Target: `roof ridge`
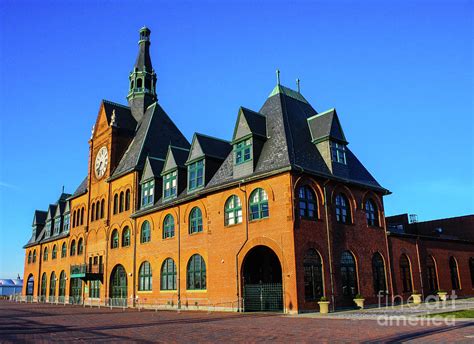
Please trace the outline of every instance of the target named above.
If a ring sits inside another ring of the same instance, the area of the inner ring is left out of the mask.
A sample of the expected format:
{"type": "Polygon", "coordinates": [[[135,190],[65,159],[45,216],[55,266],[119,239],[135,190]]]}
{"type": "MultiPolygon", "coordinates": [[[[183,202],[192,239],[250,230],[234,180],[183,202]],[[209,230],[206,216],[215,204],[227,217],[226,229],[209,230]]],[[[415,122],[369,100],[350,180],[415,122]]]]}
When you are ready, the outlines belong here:
{"type": "Polygon", "coordinates": [[[174,148],[179,149],[184,151],[188,151],[191,150],[183,147],[180,147],[172,145],[169,145],[170,148],[174,148]]]}
{"type": "Polygon", "coordinates": [[[231,141],[230,141],[216,137],[200,133],[196,132],[195,133],[196,137],[198,135],[208,138],[217,140],[227,143],[229,143],[230,145],[231,141]]]}
{"type": "Polygon", "coordinates": [[[336,108],[332,107],[334,108],[331,108],[323,112],[317,113],[317,114],[307,118],[308,120],[321,116],[329,114],[331,112],[336,112],[336,108]]]}
{"type": "Polygon", "coordinates": [[[266,116],[262,114],[257,111],[247,108],[243,106],[240,106],[241,109],[244,109],[252,112],[265,118],[266,118],[266,116]]]}
{"type": "Polygon", "coordinates": [[[130,107],[125,105],[121,104],[111,101],[104,99],[102,99],[103,102],[113,105],[119,106],[123,108],[130,109],[130,107]]]}
{"type": "Polygon", "coordinates": [[[149,156],[147,156],[147,158],[155,160],[165,161],[165,159],[155,157],[149,156]]]}

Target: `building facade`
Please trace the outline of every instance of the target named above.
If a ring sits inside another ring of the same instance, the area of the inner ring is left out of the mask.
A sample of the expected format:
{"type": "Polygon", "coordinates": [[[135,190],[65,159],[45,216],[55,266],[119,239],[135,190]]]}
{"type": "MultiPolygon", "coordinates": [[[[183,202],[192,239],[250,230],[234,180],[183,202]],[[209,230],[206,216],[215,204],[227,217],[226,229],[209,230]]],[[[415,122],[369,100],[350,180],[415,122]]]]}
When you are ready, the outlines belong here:
{"type": "MultiPolygon", "coordinates": [[[[127,106],[102,100],[89,142],[89,166],[87,175],[72,195],[64,194],[46,211],[35,211],[31,240],[25,245],[24,295],[42,301],[194,309],[247,310],[273,310],[291,313],[318,309],[317,301],[324,296],[336,307],[350,306],[355,295],[360,294],[369,302],[377,302],[379,295],[399,294],[398,261],[402,254],[412,257],[420,236],[387,231],[382,196],[389,194],[372,176],[349,148],[336,109],[318,113],[300,92],[277,84],[258,112],[242,107],[237,111],[233,137],[228,141],[197,133],[188,141],[158,102],[156,90],[157,77],[150,58],[150,30],[144,27],[140,31],[138,58],[130,74],[127,106]]],[[[473,267],[464,258],[473,256],[473,241],[446,241],[434,241],[450,252],[463,250],[463,261],[458,261],[459,277],[463,281],[462,294],[472,294],[473,267]]],[[[413,291],[417,282],[417,267],[412,265],[409,273],[413,291]]]]}

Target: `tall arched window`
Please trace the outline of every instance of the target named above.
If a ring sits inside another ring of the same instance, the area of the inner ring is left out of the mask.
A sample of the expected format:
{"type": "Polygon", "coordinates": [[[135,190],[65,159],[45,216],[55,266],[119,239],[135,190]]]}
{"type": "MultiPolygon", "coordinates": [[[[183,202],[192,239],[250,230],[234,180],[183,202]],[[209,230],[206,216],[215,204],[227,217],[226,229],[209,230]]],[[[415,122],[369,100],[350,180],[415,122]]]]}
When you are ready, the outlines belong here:
{"type": "Polygon", "coordinates": [[[100,210],[100,217],[101,219],[104,218],[105,214],[105,201],[106,200],[102,199],[100,205],[101,203],[100,210]]]}
{"type": "Polygon", "coordinates": [[[130,208],[130,189],[127,189],[125,195],[125,209],[127,212],[130,208]]]}
{"type": "Polygon", "coordinates": [[[114,249],[119,247],[119,234],[117,229],[115,229],[112,231],[111,240],[111,249],[114,249]]]}
{"type": "Polygon", "coordinates": [[[336,196],[336,221],[340,223],[348,224],[351,223],[351,214],[349,202],[347,198],[344,194],[341,193],[336,196]]]}
{"type": "Polygon", "coordinates": [[[78,241],[77,253],[78,255],[82,255],[83,251],[83,240],[81,237],[78,241]]]}
{"type": "Polygon", "coordinates": [[[33,255],[32,262],[35,263],[36,261],[36,250],[33,251],[33,255]]]}
{"type": "Polygon", "coordinates": [[[373,281],[374,290],[375,294],[384,294],[387,290],[386,286],[385,269],[384,261],[380,253],[376,252],[373,256],[372,259],[373,281]]]}
{"type": "Polygon", "coordinates": [[[52,259],[56,259],[57,257],[57,248],[56,243],[54,246],[53,244],[52,255],[52,259]]]}
{"type": "Polygon", "coordinates": [[[127,226],[123,229],[122,234],[122,247],[126,247],[130,246],[130,230],[128,226],[127,226]]]}
{"type": "Polygon", "coordinates": [[[160,289],[163,290],[176,290],[176,266],[174,260],[171,258],[167,258],[163,263],[161,269],[161,282],[160,289]]]}
{"type": "Polygon", "coordinates": [[[67,256],[67,246],[65,242],[63,242],[61,249],[61,258],[63,258],[67,256]]]}
{"type": "Polygon", "coordinates": [[[137,88],[142,88],[142,80],[143,79],[139,78],[137,80],[137,88]]]}
{"type": "Polygon", "coordinates": [[[82,207],[81,210],[80,220],[80,224],[83,225],[84,221],[83,223],[84,219],[84,207],[82,207]]]}
{"type": "Polygon", "coordinates": [[[400,258],[400,262],[399,262],[401,278],[402,284],[403,292],[412,292],[412,282],[411,267],[410,262],[408,258],[405,254],[402,254],[400,258]]]}
{"type": "Polygon", "coordinates": [[[163,223],[163,239],[170,238],[174,237],[175,231],[175,227],[173,215],[169,214],[167,215],[166,215],[164,220],[163,223]]]}
{"type": "Polygon", "coordinates": [[[151,231],[150,224],[148,221],[144,221],[141,227],[141,231],[140,240],[141,243],[146,243],[151,241],[151,231]]]}
{"type": "Polygon", "coordinates": [[[203,231],[202,214],[200,208],[196,207],[194,207],[191,211],[189,218],[189,233],[191,234],[201,232],[203,231]]]}
{"type": "Polygon", "coordinates": [[[323,283],[322,264],[320,256],[315,249],[309,249],[306,253],[303,264],[304,266],[304,274],[305,296],[306,301],[313,301],[318,299],[324,295],[323,283]]]}
{"type": "Polygon", "coordinates": [[[187,267],[187,290],[206,290],[206,267],[204,259],[200,255],[196,254],[190,258],[187,267]]]}
{"type": "Polygon", "coordinates": [[[49,248],[45,247],[43,257],[43,261],[47,261],[48,259],[48,249],[49,248]]]}
{"type": "Polygon", "coordinates": [[[56,277],[55,272],[52,272],[50,278],[49,299],[51,303],[55,301],[56,289],[56,277]]]}
{"type": "Polygon", "coordinates": [[[376,204],[370,199],[368,199],[365,204],[365,208],[367,223],[370,226],[379,226],[378,216],[378,212],[376,204]]]}
{"type": "Polygon", "coordinates": [[[74,210],[73,213],[72,227],[73,229],[76,225],[76,210],[74,210]]]}
{"type": "Polygon", "coordinates": [[[113,208],[113,214],[117,214],[118,212],[118,194],[116,194],[114,195],[113,208]]]}
{"type": "Polygon", "coordinates": [[[457,262],[456,260],[452,255],[449,259],[450,276],[451,276],[452,289],[455,290],[460,289],[460,283],[458,269],[457,262]]]}
{"type": "Polygon", "coordinates": [[[298,203],[299,213],[300,217],[304,218],[313,219],[317,219],[317,215],[316,198],[315,194],[310,187],[305,185],[306,186],[301,186],[298,190],[298,203]]]}
{"type": "Polygon", "coordinates": [[[32,259],[32,254],[31,250],[28,254],[28,264],[30,264],[32,259]]]}
{"type": "Polygon", "coordinates": [[[100,220],[101,216],[100,201],[97,201],[96,204],[96,213],[95,217],[97,221],[99,218],[100,220]]]}
{"type": "Polygon", "coordinates": [[[341,256],[340,268],[341,272],[342,291],[343,295],[348,296],[355,296],[358,292],[356,266],[355,260],[353,255],[348,251],[344,251],[341,256]]]}
{"type": "Polygon", "coordinates": [[[261,188],[257,188],[251,193],[250,198],[249,212],[250,214],[250,221],[269,217],[268,197],[266,191],[261,188]]]}
{"type": "Polygon", "coordinates": [[[41,283],[41,287],[40,296],[42,297],[42,301],[46,301],[45,300],[47,289],[47,276],[45,272],[44,272],[42,276],[41,283]]]}
{"type": "Polygon", "coordinates": [[[432,256],[428,256],[426,260],[426,271],[428,283],[428,288],[431,293],[437,292],[438,288],[438,281],[436,268],[436,264],[434,259],[432,256]]]}
{"type": "Polygon", "coordinates": [[[91,222],[95,220],[95,203],[92,203],[91,210],[91,222]]]}
{"type": "Polygon", "coordinates": [[[120,213],[124,211],[124,192],[122,192],[124,191],[120,192],[119,209],[119,211],[120,213]]]}
{"type": "Polygon", "coordinates": [[[471,279],[472,288],[474,288],[474,257],[470,257],[469,262],[470,271],[471,279]]]}
{"type": "Polygon", "coordinates": [[[62,272],[61,270],[59,281],[59,295],[58,293],[59,298],[59,302],[64,302],[64,298],[66,293],[66,275],[64,269],[62,272]]]}
{"type": "Polygon", "coordinates": [[[141,264],[139,271],[139,285],[138,290],[141,291],[151,291],[152,289],[152,272],[150,262],[146,261],[141,264]]]}
{"type": "Polygon", "coordinates": [[[224,222],[225,226],[227,226],[237,224],[242,222],[242,209],[241,202],[239,197],[235,195],[231,195],[227,200],[225,204],[225,215],[224,222]]]}
{"type": "Polygon", "coordinates": [[[75,240],[72,240],[70,247],[70,256],[74,256],[76,253],[76,244],[75,240]]]}

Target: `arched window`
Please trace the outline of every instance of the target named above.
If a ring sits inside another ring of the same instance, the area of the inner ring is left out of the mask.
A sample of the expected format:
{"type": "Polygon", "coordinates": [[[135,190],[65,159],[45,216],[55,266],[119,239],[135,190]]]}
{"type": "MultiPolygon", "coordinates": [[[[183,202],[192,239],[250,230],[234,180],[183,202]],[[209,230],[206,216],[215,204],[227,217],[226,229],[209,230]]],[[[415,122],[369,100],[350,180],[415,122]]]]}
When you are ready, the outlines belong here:
{"type": "Polygon", "coordinates": [[[134,86],[134,80],[132,80],[130,86],[130,90],[133,90],[134,86]]]}
{"type": "Polygon", "coordinates": [[[113,210],[113,214],[117,214],[118,212],[118,194],[115,194],[114,197],[113,210]]]}
{"type": "Polygon", "coordinates": [[[142,80],[143,79],[139,78],[137,80],[137,88],[142,88],[142,80]]]}
{"type": "Polygon", "coordinates": [[[48,259],[48,249],[49,248],[45,247],[43,257],[43,261],[47,261],[48,259]]]}
{"type": "Polygon", "coordinates": [[[52,272],[50,278],[50,279],[49,298],[50,302],[54,302],[55,297],[56,293],[56,277],[55,272],[52,272]]]}
{"type": "Polygon", "coordinates": [[[76,244],[75,240],[72,240],[70,247],[70,256],[74,256],[76,253],[76,244]]]}
{"type": "Polygon", "coordinates": [[[412,279],[410,262],[408,258],[405,254],[402,254],[400,258],[400,262],[399,262],[401,278],[402,284],[403,292],[412,292],[412,279]]]}
{"type": "Polygon", "coordinates": [[[42,301],[46,301],[45,300],[47,289],[47,276],[45,272],[44,272],[42,276],[41,283],[41,287],[40,296],[42,297],[42,301]]]}
{"type": "Polygon", "coordinates": [[[83,251],[83,240],[81,237],[78,241],[77,253],[78,255],[82,255],[83,251]]]}
{"type": "Polygon", "coordinates": [[[130,189],[127,189],[125,195],[125,209],[127,212],[130,208],[130,189]]]}
{"type": "Polygon", "coordinates": [[[309,249],[306,253],[303,263],[304,267],[304,274],[305,296],[305,300],[309,301],[313,301],[318,299],[324,295],[323,283],[322,264],[320,256],[315,249],[309,249]]]}
{"type": "Polygon", "coordinates": [[[150,262],[146,261],[141,264],[139,271],[139,285],[138,290],[141,291],[151,291],[152,289],[152,272],[150,262]]]}
{"type": "Polygon", "coordinates": [[[35,263],[36,261],[36,250],[33,251],[33,255],[32,262],[35,263]]]}
{"type": "Polygon", "coordinates": [[[83,225],[84,217],[84,207],[82,207],[81,210],[80,220],[80,224],[83,225]]]}
{"type": "Polygon", "coordinates": [[[100,220],[101,216],[100,201],[97,201],[96,204],[96,213],[95,217],[97,221],[99,218],[100,220]]]}
{"type": "Polygon", "coordinates": [[[469,262],[470,271],[471,279],[472,288],[474,288],[474,257],[470,257],[469,262]]]}
{"type": "Polygon", "coordinates": [[[119,208],[119,211],[120,213],[124,211],[124,193],[122,192],[120,192],[119,208]]]}
{"type": "Polygon", "coordinates": [[[368,199],[365,204],[365,208],[367,223],[370,226],[379,226],[378,216],[378,212],[376,204],[370,199],[368,199]]]}
{"type": "Polygon", "coordinates": [[[269,217],[268,197],[266,191],[260,188],[257,188],[251,193],[250,198],[250,221],[269,217]]]}
{"type": "Polygon", "coordinates": [[[373,281],[374,290],[375,294],[382,294],[386,293],[387,287],[386,289],[385,268],[384,261],[380,253],[376,252],[373,256],[372,259],[373,281]]]}
{"type": "Polygon", "coordinates": [[[61,270],[59,281],[59,294],[58,294],[60,303],[61,302],[64,302],[64,298],[66,293],[66,275],[64,269],[62,272],[61,270]]]}
{"type": "Polygon", "coordinates": [[[318,213],[317,215],[316,198],[314,191],[308,186],[301,186],[298,191],[298,199],[299,213],[300,217],[304,218],[313,219],[317,219],[318,213]]]}
{"type": "Polygon", "coordinates": [[[72,227],[74,228],[76,225],[76,210],[73,211],[73,216],[72,227]]]}
{"type": "Polygon", "coordinates": [[[111,249],[114,249],[119,247],[119,234],[117,229],[115,229],[112,231],[111,240],[111,249]]]}
{"type": "Polygon", "coordinates": [[[67,246],[65,242],[63,242],[61,249],[61,258],[63,258],[67,256],[67,246]]]}
{"type": "Polygon", "coordinates": [[[456,260],[452,255],[449,259],[450,276],[451,276],[452,289],[455,290],[460,289],[460,285],[458,269],[457,262],[456,260]]]}
{"type": "Polygon", "coordinates": [[[436,264],[434,259],[432,256],[428,256],[426,262],[426,269],[428,284],[428,288],[431,293],[437,292],[438,288],[438,281],[436,268],[436,264]]]}
{"type": "Polygon", "coordinates": [[[174,219],[172,215],[171,214],[167,214],[163,222],[163,239],[170,238],[174,237],[175,231],[174,233],[175,229],[174,219]]]}
{"type": "Polygon", "coordinates": [[[144,221],[144,222],[141,227],[141,231],[140,240],[141,243],[146,243],[151,241],[151,233],[150,224],[148,221],[144,221]]]}
{"type": "Polygon", "coordinates": [[[200,208],[196,207],[194,207],[191,211],[189,218],[189,233],[191,234],[201,232],[203,231],[202,214],[200,208]]]}
{"type": "Polygon", "coordinates": [[[95,220],[95,203],[93,203],[91,209],[91,222],[95,220]]]}
{"type": "Polygon", "coordinates": [[[123,229],[122,234],[122,247],[126,247],[130,246],[130,230],[128,226],[127,226],[123,229]]]}
{"type": "Polygon", "coordinates": [[[57,257],[57,248],[56,243],[54,246],[53,244],[52,255],[52,259],[56,259],[57,257]]]}
{"type": "Polygon", "coordinates": [[[105,214],[105,201],[103,198],[101,201],[100,213],[100,217],[101,219],[104,218],[105,214]]]}
{"type": "Polygon", "coordinates": [[[28,254],[28,264],[30,264],[32,259],[32,254],[31,250],[28,254]]]}
{"type": "Polygon", "coordinates": [[[241,202],[239,197],[235,195],[231,195],[227,200],[225,204],[225,226],[227,226],[237,224],[242,222],[242,209],[241,202]]]}
{"type": "Polygon", "coordinates": [[[342,289],[343,295],[348,296],[355,296],[358,292],[356,266],[354,256],[348,251],[344,251],[341,256],[341,264],[340,262],[342,289]]]}
{"type": "Polygon", "coordinates": [[[200,255],[196,254],[190,258],[187,267],[187,290],[206,290],[206,267],[204,259],[200,255]]]}
{"type": "Polygon", "coordinates": [[[348,199],[347,198],[344,194],[341,193],[336,196],[336,221],[340,223],[348,224],[351,223],[351,213],[348,199]]]}
{"type": "Polygon", "coordinates": [[[163,263],[161,269],[161,282],[160,289],[163,290],[176,290],[176,277],[177,275],[176,270],[176,266],[174,260],[171,258],[167,258],[163,263]]]}

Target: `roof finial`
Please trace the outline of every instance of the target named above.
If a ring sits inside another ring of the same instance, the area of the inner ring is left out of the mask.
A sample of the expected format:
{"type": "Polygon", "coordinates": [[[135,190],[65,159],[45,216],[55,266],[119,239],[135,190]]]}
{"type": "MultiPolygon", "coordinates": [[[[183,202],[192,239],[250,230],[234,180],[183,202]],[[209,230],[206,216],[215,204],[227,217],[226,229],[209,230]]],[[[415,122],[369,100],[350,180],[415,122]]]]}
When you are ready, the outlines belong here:
{"type": "Polygon", "coordinates": [[[300,90],[300,80],[298,77],[296,80],[297,88],[297,92],[300,93],[301,93],[300,90]]]}
{"type": "Polygon", "coordinates": [[[63,184],[62,189],[62,193],[64,193],[64,190],[65,188],[63,184]]]}
{"type": "Polygon", "coordinates": [[[277,85],[280,85],[280,70],[278,69],[276,70],[277,80],[277,85]]]}
{"type": "Polygon", "coordinates": [[[111,117],[111,121],[110,125],[113,127],[117,126],[116,125],[116,118],[115,109],[113,109],[111,117]]]}

